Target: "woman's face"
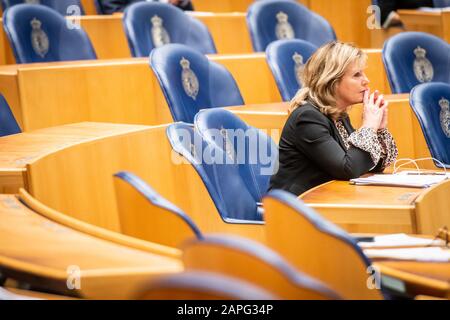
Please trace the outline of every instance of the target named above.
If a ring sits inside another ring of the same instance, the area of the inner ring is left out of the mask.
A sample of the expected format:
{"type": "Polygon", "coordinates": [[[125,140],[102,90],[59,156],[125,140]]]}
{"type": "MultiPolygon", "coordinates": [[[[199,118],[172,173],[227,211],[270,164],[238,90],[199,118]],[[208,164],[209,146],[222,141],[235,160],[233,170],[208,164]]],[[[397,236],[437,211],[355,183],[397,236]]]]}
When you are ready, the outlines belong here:
{"type": "Polygon", "coordinates": [[[360,103],[363,101],[364,91],[368,90],[369,81],[365,74],[361,65],[356,62],[352,62],[347,69],[343,77],[336,87],[335,95],[337,107],[343,110],[354,104],[360,103]]]}

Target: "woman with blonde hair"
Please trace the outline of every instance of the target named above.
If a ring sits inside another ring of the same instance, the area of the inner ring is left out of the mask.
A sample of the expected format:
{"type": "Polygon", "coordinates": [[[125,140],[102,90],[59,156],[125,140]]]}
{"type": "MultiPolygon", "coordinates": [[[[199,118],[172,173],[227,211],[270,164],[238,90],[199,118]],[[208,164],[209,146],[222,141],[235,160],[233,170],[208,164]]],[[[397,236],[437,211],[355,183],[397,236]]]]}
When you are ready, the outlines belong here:
{"type": "Polygon", "coordinates": [[[380,172],[397,158],[397,148],[393,139],[387,128],[388,104],[382,95],[378,95],[378,91],[371,93],[369,87],[369,81],[364,73],[367,58],[364,52],[350,44],[338,42],[331,42],[318,49],[305,65],[302,75],[302,87],[291,102],[290,113],[282,132],[279,145],[279,170],[271,177],[270,189],[283,189],[298,195],[315,186],[334,179],[348,180],[369,172],[380,172]],[[363,102],[363,117],[362,126],[356,130],[352,127],[347,112],[350,106],[363,102]]]}

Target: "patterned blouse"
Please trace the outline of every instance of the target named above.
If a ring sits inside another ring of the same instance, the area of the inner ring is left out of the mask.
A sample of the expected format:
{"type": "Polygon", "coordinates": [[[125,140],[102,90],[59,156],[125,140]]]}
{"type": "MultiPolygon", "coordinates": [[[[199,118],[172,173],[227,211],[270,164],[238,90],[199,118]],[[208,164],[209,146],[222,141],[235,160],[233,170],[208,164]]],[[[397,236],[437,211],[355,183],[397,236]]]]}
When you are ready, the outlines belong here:
{"type": "Polygon", "coordinates": [[[392,136],[387,129],[381,129],[376,132],[373,129],[365,127],[358,129],[349,135],[341,120],[336,120],[334,123],[342,139],[347,150],[349,149],[351,145],[369,153],[375,165],[374,167],[378,164],[381,158],[382,163],[381,170],[382,170],[390,165],[396,160],[398,153],[398,149],[392,136]]]}

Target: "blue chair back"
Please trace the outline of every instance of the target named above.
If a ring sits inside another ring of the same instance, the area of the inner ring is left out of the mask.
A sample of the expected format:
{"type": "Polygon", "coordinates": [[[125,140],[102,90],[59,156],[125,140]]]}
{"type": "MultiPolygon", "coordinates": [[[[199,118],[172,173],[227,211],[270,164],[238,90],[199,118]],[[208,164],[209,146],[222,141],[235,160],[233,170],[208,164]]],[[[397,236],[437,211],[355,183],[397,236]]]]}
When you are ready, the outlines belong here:
{"type": "Polygon", "coordinates": [[[125,10],[123,18],[123,24],[131,52],[134,57],[147,57],[153,49],[169,43],[177,43],[184,44],[204,54],[211,54],[217,52],[212,38],[206,26],[198,20],[189,16],[180,9],[170,4],[155,2],[139,2],[130,5],[125,10]]]}
{"type": "Polygon", "coordinates": [[[17,63],[28,63],[79,60],[96,59],[96,55],[91,43],[85,31],[73,25],[57,12],[47,7],[39,5],[31,5],[24,4],[14,6],[6,10],[3,16],[3,20],[4,28],[12,47],[17,63]]]}
{"type": "Polygon", "coordinates": [[[246,186],[239,173],[239,168],[233,164],[228,164],[227,155],[219,148],[213,144],[208,144],[194,129],[193,125],[179,122],[173,124],[168,127],[167,134],[169,140],[174,151],[182,155],[195,169],[201,178],[211,197],[220,215],[225,222],[238,222],[253,223],[262,224],[262,218],[255,201],[246,186]]]}
{"type": "Polygon", "coordinates": [[[194,123],[197,132],[210,144],[214,144],[225,152],[231,159],[238,169],[239,175],[256,202],[261,202],[263,195],[268,191],[270,177],[278,167],[278,147],[268,135],[262,131],[248,125],[230,111],[219,108],[215,109],[201,110],[195,117],[194,123]]]}
{"type": "MultiPolygon", "coordinates": [[[[444,164],[445,168],[450,169],[450,85],[447,83],[441,83],[437,82],[433,83],[420,84],[412,89],[410,97],[410,103],[417,117],[432,157],[440,161],[444,164]]],[[[442,165],[435,160],[436,167],[442,167],[442,165]]]]}
{"type": "Polygon", "coordinates": [[[4,97],[0,94],[0,137],[13,134],[19,133],[22,131],[21,130],[18,124],[15,119],[13,114],[7,102],[4,97]]]}
{"type": "Polygon", "coordinates": [[[448,43],[433,35],[420,32],[403,32],[392,37],[385,42],[382,52],[383,60],[391,88],[392,93],[409,93],[413,87],[420,83],[433,82],[439,82],[450,83],[450,47],[448,43]]]}
{"type": "Polygon", "coordinates": [[[301,87],[301,83],[300,76],[306,62],[317,49],[317,47],[307,41],[296,39],[291,40],[278,40],[268,45],[266,51],[266,59],[274,77],[281,95],[284,101],[290,101],[301,87]]]}
{"type": "Polygon", "coordinates": [[[85,13],[82,5],[80,0],[2,0],[1,3],[4,12],[8,8],[18,4],[40,4],[49,7],[58,12],[62,15],[84,15],[85,13]]]}
{"type": "Polygon", "coordinates": [[[241,94],[234,79],[228,70],[220,64],[210,61],[201,53],[185,45],[179,44],[168,44],[152,51],[150,55],[150,65],[154,72],[159,82],[171,112],[174,121],[180,121],[193,123],[194,117],[197,112],[202,109],[244,104],[241,94]]]}
{"type": "Polygon", "coordinates": [[[302,39],[310,42],[318,47],[328,42],[336,40],[335,32],[327,20],[298,3],[294,1],[280,0],[265,0],[256,2],[250,6],[247,15],[247,22],[254,50],[259,52],[264,51],[269,44],[275,40],[288,39],[302,39]]]}
{"type": "Polygon", "coordinates": [[[437,8],[441,8],[450,7],[450,0],[433,0],[434,7],[437,8]]]}

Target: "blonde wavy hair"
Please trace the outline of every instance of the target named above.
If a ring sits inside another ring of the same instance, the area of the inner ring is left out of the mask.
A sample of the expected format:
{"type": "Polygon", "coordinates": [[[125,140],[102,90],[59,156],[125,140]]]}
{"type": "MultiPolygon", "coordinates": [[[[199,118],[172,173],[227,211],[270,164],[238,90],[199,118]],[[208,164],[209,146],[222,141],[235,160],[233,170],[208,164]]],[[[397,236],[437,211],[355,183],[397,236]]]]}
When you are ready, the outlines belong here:
{"type": "Polygon", "coordinates": [[[336,41],[327,44],[319,48],[310,58],[305,65],[301,78],[302,87],[291,101],[289,108],[289,113],[297,108],[309,102],[319,109],[325,115],[330,117],[335,120],[342,118],[346,116],[346,112],[337,108],[335,94],[336,88],[350,65],[355,62],[364,68],[367,61],[367,56],[362,50],[351,44],[336,41]]]}

